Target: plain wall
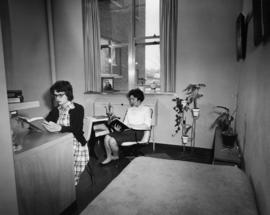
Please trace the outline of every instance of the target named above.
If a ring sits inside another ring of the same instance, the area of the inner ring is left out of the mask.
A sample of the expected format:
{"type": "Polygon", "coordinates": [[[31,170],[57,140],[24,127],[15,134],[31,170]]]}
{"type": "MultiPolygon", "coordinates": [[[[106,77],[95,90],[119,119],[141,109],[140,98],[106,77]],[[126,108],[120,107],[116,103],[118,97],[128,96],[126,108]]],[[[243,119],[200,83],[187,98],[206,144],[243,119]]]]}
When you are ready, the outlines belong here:
{"type": "Polygon", "coordinates": [[[198,100],[198,105],[201,109],[200,117],[197,121],[196,132],[196,146],[206,148],[211,148],[213,140],[213,131],[209,130],[210,125],[214,120],[216,116],[212,111],[214,106],[219,105],[226,106],[233,110],[235,109],[237,89],[238,62],[236,62],[235,39],[235,25],[237,16],[241,9],[241,1],[229,0],[230,1],[217,0],[213,1],[209,0],[200,1],[196,0],[182,0],[179,2],[178,37],[179,42],[177,48],[178,52],[177,59],[178,60],[176,81],[177,85],[176,90],[178,95],[183,98],[183,94],[182,90],[190,83],[205,83],[207,88],[202,88],[201,92],[204,96],[198,100]]]}
{"type": "MultiPolygon", "coordinates": [[[[245,170],[250,177],[255,189],[255,190],[261,215],[269,215],[270,213],[270,162],[269,158],[270,152],[270,138],[269,134],[270,122],[270,114],[269,110],[270,102],[269,96],[270,88],[270,71],[270,43],[265,44],[261,44],[257,47],[254,46],[253,38],[253,19],[251,19],[248,26],[246,59],[241,62],[241,68],[239,71],[239,97],[238,104],[237,127],[239,142],[243,153],[245,164],[245,170]]],[[[244,16],[252,12],[252,0],[244,0],[243,9],[244,16]]]]}
{"type": "MultiPolygon", "coordinates": [[[[49,55],[49,38],[46,1],[40,0],[24,0],[22,1],[14,0],[9,1],[10,24],[11,28],[10,53],[12,61],[7,74],[7,85],[9,90],[22,89],[25,101],[34,101],[38,100],[40,103],[40,107],[29,110],[20,111],[20,113],[31,117],[38,116],[45,116],[51,107],[51,101],[48,90],[52,83],[52,79],[49,55]]],[[[83,94],[85,89],[84,72],[84,55],[83,46],[82,23],[82,10],[80,1],[57,0],[52,2],[53,37],[55,58],[56,76],[56,80],[69,80],[73,86],[75,101],[84,104],[83,94]]]]}
{"type": "Polygon", "coordinates": [[[25,101],[31,101],[38,100],[40,103],[40,107],[26,111],[21,111],[30,116],[38,116],[48,112],[50,105],[50,99],[48,94],[48,90],[51,83],[49,53],[48,36],[46,12],[45,1],[41,0],[25,0],[21,1],[15,0],[8,1],[9,7],[10,36],[11,36],[10,44],[11,50],[9,50],[11,60],[5,60],[8,62],[12,62],[12,66],[8,66],[9,70],[7,72],[7,86],[8,90],[17,90],[22,89],[25,101]]]}
{"type": "Polygon", "coordinates": [[[1,100],[0,105],[0,119],[1,117],[0,124],[0,143],[1,147],[0,154],[0,187],[0,214],[8,214],[13,215],[18,214],[17,196],[16,192],[15,175],[13,157],[13,153],[11,136],[10,127],[9,115],[7,102],[6,91],[6,79],[5,72],[3,51],[2,40],[2,36],[1,25],[0,28],[0,96],[1,100]]]}
{"type": "Polygon", "coordinates": [[[83,40],[82,17],[82,8],[81,1],[67,0],[52,0],[53,16],[55,51],[56,77],[57,80],[66,80],[70,81],[73,86],[74,94],[74,101],[84,104],[85,81],[84,70],[84,55],[83,40]]]}

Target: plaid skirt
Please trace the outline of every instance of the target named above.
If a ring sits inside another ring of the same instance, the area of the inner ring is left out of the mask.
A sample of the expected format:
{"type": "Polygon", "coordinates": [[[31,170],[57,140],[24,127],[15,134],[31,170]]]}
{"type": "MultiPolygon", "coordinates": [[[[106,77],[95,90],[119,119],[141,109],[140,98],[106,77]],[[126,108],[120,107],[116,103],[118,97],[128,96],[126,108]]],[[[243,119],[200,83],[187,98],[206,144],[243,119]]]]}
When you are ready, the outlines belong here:
{"type": "Polygon", "coordinates": [[[75,179],[74,177],[75,182],[75,186],[78,184],[81,173],[84,171],[85,167],[89,161],[89,153],[87,144],[84,146],[81,145],[80,142],[78,142],[76,138],[73,138],[73,146],[74,164],[74,171],[75,179]]]}

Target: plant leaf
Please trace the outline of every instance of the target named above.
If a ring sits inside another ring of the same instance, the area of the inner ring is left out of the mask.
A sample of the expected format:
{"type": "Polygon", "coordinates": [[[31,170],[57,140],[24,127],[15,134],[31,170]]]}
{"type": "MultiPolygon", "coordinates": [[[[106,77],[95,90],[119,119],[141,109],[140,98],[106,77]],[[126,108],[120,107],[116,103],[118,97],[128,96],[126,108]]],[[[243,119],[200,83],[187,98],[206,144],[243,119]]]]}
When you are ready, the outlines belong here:
{"type": "Polygon", "coordinates": [[[216,108],[221,108],[227,111],[228,112],[229,112],[229,108],[228,108],[224,106],[216,106],[216,108]]]}

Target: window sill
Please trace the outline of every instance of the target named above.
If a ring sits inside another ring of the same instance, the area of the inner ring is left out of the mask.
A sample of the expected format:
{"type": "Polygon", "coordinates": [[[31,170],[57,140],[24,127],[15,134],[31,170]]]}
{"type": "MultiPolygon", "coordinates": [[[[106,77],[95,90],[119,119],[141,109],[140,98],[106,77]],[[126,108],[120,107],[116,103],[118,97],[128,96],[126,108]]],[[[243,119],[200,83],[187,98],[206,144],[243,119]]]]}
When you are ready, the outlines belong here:
{"type": "Polygon", "coordinates": [[[115,79],[119,78],[123,78],[123,76],[116,74],[111,74],[103,73],[102,72],[101,77],[110,78],[117,78],[115,79]]]}
{"type": "MultiPolygon", "coordinates": [[[[114,91],[100,92],[92,91],[88,91],[83,94],[92,94],[105,95],[109,94],[120,95],[126,94],[129,92],[127,91],[114,91]]],[[[170,95],[174,96],[176,94],[172,92],[144,92],[145,95],[170,95]]]]}

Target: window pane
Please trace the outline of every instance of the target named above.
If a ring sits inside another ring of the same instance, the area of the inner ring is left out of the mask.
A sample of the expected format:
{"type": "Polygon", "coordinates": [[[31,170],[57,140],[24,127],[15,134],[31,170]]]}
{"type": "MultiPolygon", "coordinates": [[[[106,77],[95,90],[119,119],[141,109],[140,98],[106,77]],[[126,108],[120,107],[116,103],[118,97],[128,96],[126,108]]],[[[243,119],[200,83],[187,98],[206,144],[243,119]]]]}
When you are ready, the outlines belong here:
{"type": "Polygon", "coordinates": [[[145,47],[146,51],[146,55],[145,57],[146,65],[145,63],[146,77],[146,84],[150,84],[149,85],[154,82],[160,86],[160,46],[158,45],[149,45],[145,47]]]}
{"type": "Polygon", "coordinates": [[[145,79],[145,85],[152,86],[153,88],[153,82],[160,90],[160,48],[159,41],[160,43],[159,34],[159,0],[136,0],[135,20],[136,48],[136,54],[135,58],[136,66],[137,78],[137,82],[140,86],[142,83],[142,79],[145,79]]]}
{"type": "Polygon", "coordinates": [[[159,0],[135,0],[135,36],[136,38],[140,38],[148,36],[158,35],[160,34],[159,25],[159,0]]]}
{"type": "Polygon", "coordinates": [[[112,0],[108,1],[98,1],[100,13],[100,25],[101,37],[104,38],[120,43],[128,43],[130,30],[129,30],[128,26],[131,26],[131,21],[132,15],[131,11],[132,1],[130,0],[120,1],[115,0],[112,0]]]}
{"type": "Polygon", "coordinates": [[[137,45],[136,48],[136,68],[138,84],[141,84],[141,79],[144,78],[145,80],[145,85],[149,85],[149,86],[153,83],[157,84],[158,88],[160,88],[160,45],[137,45]]]}
{"type": "Polygon", "coordinates": [[[114,77],[114,89],[119,90],[128,91],[128,46],[130,35],[130,31],[132,16],[132,0],[111,0],[109,1],[99,1],[100,23],[101,39],[101,77],[114,77]]]}
{"type": "Polygon", "coordinates": [[[145,0],[146,10],[146,16],[145,14],[146,20],[146,36],[158,35],[160,34],[159,27],[159,0],[145,0]]]}
{"type": "Polygon", "coordinates": [[[128,68],[128,46],[112,42],[112,41],[101,38],[101,69],[102,75],[100,76],[105,76],[109,74],[119,75],[120,76],[124,75],[123,72],[127,72],[128,68]]]}
{"type": "Polygon", "coordinates": [[[101,39],[101,54],[100,52],[101,58],[101,73],[108,73],[112,72],[110,70],[110,62],[109,64],[110,54],[109,41],[102,38],[101,39]]]}
{"type": "Polygon", "coordinates": [[[135,3],[135,36],[136,38],[145,37],[145,0],[136,0],[135,3]]]}

